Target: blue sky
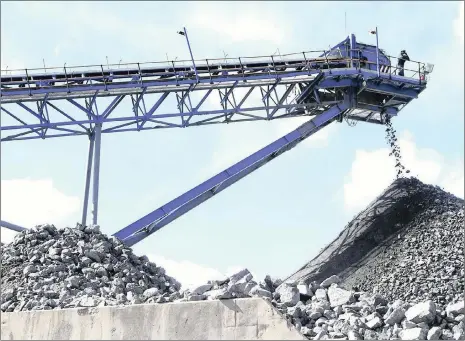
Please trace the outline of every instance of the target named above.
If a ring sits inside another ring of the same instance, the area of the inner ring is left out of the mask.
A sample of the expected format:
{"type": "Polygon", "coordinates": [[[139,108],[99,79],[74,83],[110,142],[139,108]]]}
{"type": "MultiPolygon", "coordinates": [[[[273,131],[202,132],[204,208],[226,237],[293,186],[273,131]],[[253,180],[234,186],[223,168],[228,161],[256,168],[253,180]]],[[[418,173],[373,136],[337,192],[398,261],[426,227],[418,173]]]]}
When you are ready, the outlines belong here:
{"type": "MultiPolygon", "coordinates": [[[[406,107],[395,121],[406,165],[424,181],[439,185],[463,198],[464,79],[463,74],[463,2],[286,2],[1,2],[1,68],[41,67],[43,58],[47,66],[106,64],[106,55],[111,63],[153,61],[190,58],[185,41],[174,33],[186,25],[195,59],[222,57],[224,52],[230,57],[274,54],[278,48],[281,54],[313,49],[324,49],[339,42],[350,33],[355,33],[358,40],[369,43],[375,40],[368,32],[378,25],[380,45],[390,55],[396,56],[401,49],[406,49],[412,59],[436,64],[428,89],[416,100],[406,107]],[[348,17],[344,27],[344,11],[348,17]]],[[[335,237],[349,220],[393,180],[394,172],[384,138],[384,128],[365,124],[350,127],[344,124],[334,124],[150,237],[135,247],[138,253],[149,255],[182,281],[189,283],[245,266],[261,278],[266,274],[282,277],[297,269],[335,237]]],[[[111,234],[291,130],[303,121],[287,119],[280,122],[257,122],[184,129],[105,135],[102,144],[100,203],[100,224],[104,232],[111,234]]],[[[5,143],[1,145],[2,219],[29,226],[37,223],[74,224],[80,219],[88,142],[83,136],[69,138],[5,143]]],[[[2,241],[12,236],[2,230],[2,241]]]]}

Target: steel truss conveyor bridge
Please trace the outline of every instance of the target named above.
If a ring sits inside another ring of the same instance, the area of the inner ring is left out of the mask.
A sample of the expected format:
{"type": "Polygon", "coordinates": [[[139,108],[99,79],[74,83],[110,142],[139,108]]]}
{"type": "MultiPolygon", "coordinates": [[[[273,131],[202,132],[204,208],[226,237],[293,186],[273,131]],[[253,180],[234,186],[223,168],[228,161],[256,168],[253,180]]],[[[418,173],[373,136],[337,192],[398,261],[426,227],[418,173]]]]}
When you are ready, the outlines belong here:
{"type": "MultiPolygon", "coordinates": [[[[215,124],[280,119],[302,116],[309,117],[308,121],[289,133],[124,228],[114,234],[130,246],[135,244],[301,142],[334,121],[353,120],[382,125],[390,118],[398,115],[399,111],[426,88],[428,73],[432,71],[432,66],[410,60],[402,71],[392,64],[394,60],[376,46],[359,43],[353,34],[328,51],[312,51],[282,56],[278,56],[198,61],[193,59],[186,30],[184,32],[191,56],[191,61],[78,67],[49,68],[44,71],[30,70],[1,71],[1,142],[83,135],[90,139],[81,224],[86,225],[87,212],[92,172],[92,223],[97,224],[99,185],[101,138],[106,133],[191,127],[215,124]],[[176,98],[177,108],[162,109],[168,97],[176,98]],[[218,108],[206,108],[205,101],[215,95],[218,108]],[[132,108],[132,113],[116,109],[124,102],[132,108]]],[[[2,226],[18,231],[23,227],[1,220],[2,226]]]]}

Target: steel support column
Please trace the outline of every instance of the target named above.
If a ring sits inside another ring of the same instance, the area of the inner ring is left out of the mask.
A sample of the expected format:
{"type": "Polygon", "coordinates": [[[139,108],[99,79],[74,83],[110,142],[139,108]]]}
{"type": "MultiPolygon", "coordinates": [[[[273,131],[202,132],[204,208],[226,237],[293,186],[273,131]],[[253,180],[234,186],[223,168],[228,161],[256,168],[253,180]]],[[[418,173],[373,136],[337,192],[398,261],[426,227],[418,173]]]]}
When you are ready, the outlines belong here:
{"type": "Polygon", "coordinates": [[[183,215],[220,192],[272,160],[284,152],[291,149],[304,140],[335,120],[339,114],[340,115],[353,104],[353,100],[352,96],[347,96],[345,101],[339,103],[329,108],[325,111],[284,136],[202,183],[161,207],[115,233],[114,236],[122,240],[126,246],[131,246],[135,244],[174,220],[183,215]]]}
{"type": "Polygon", "coordinates": [[[89,193],[91,176],[94,150],[94,135],[90,135],[92,136],[89,136],[89,148],[87,164],[87,166],[85,188],[83,207],[82,217],[81,224],[86,227],[87,211],[88,209],[89,193]]]}
{"type": "Polygon", "coordinates": [[[92,223],[97,225],[98,211],[98,205],[99,183],[100,160],[101,140],[101,134],[102,124],[98,122],[95,126],[94,134],[95,142],[94,147],[93,182],[93,195],[92,199],[93,203],[92,218],[92,223]]]}

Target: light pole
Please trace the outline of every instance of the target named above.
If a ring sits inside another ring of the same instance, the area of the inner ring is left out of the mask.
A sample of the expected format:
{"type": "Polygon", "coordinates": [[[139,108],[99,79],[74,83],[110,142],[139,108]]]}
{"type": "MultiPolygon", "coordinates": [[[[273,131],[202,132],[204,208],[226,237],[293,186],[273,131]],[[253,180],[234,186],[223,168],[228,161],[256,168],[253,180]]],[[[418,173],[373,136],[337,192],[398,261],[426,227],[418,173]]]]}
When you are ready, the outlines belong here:
{"type": "Polygon", "coordinates": [[[190,54],[193,65],[194,70],[197,82],[198,83],[199,83],[199,79],[195,64],[195,63],[192,52],[190,44],[188,37],[187,32],[185,27],[183,27],[183,31],[178,31],[177,33],[181,35],[185,36],[190,54]]]}
{"type": "Polygon", "coordinates": [[[378,30],[376,26],[375,31],[372,31],[369,33],[377,35],[376,36],[376,50],[377,72],[378,77],[380,77],[379,59],[379,52],[378,35],[378,30]]]}

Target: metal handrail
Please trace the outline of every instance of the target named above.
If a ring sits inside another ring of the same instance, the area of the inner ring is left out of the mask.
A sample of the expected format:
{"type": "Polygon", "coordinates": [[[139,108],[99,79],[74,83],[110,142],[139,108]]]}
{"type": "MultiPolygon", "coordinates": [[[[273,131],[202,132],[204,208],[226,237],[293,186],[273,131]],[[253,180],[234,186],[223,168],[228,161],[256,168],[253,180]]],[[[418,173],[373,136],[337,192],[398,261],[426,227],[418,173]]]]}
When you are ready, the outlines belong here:
{"type": "MultiPolygon", "coordinates": [[[[63,67],[55,67],[27,69],[26,76],[23,69],[18,69],[8,70],[9,75],[0,75],[4,78],[22,78],[22,80],[2,82],[6,85],[30,84],[30,80],[42,82],[34,77],[50,76],[46,81],[53,79],[53,82],[70,84],[68,82],[100,80],[110,76],[115,80],[132,76],[129,72],[144,66],[152,65],[164,70],[165,72],[144,73],[144,77],[163,76],[181,76],[181,72],[191,73],[193,71],[190,60],[179,60],[175,61],[171,61],[171,65],[166,65],[167,61],[159,62],[125,63],[123,64],[108,64],[107,69],[104,71],[102,65],[72,66],[66,66],[65,78],[57,78],[57,75],[61,75],[63,67]],[[127,70],[127,75],[113,74],[116,72],[123,72],[127,70]],[[33,74],[35,70],[45,71],[45,73],[33,74]],[[83,74],[88,74],[95,73],[95,76],[90,76],[82,77],[83,74]],[[184,68],[185,70],[177,72],[176,68],[184,68]],[[133,68],[121,68],[121,66],[133,66],[133,68]],[[16,74],[16,72],[23,72],[23,74],[16,74]],[[54,74],[53,70],[59,71],[54,74]],[[119,67],[116,69],[112,68],[115,66],[119,67]]],[[[259,63],[259,59],[265,64],[274,69],[274,72],[279,73],[275,68],[285,66],[293,68],[310,66],[311,63],[322,62],[328,65],[328,62],[351,62],[356,61],[359,68],[361,60],[357,58],[346,57],[339,57],[327,56],[332,50],[315,50],[305,52],[282,54],[283,58],[279,61],[274,61],[273,56],[260,56],[233,58],[220,58],[204,60],[195,60],[197,68],[207,68],[210,78],[215,71],[217,72],[223,70],[225,66],[235,66],[226,70],[231,72],[248,70],[247,71],[263,70],[263,66],[246,65],[249,64],[259,63]],[[309,53],[317,53],[318,56],[314,58],[308,56],[309,53]],[[283,57],[295,56],[297,58],[287,59],[283,57]],[[220,63],[212,63],[212,61],[224,61],[220,63]],[[301,58],[303,53],[305,61],[301,58]]],[[[414,70],[404,67],[404,71],[415,71],[409,78],[414,78],[417,74],[421,81],[428,73],[425,68],[425,63],[417,61],[411,60],[405,64],[413,63],[418,65],[414,70]]],[[[351,49],[347,52],[357,52],[354,56],[361,56],[362,49],[351,49]]],[[[389,69],[391,74],[397,70],[397,66],[391,62],[389,69]]],[[[391,61],[398,58],[383,54],[391,61]]],[[[372,65],[376,63],[367,61],[362,61],[367,65],[372,65]]],[[[365,56],[373,52],[362,51],[365,56]]]]}

